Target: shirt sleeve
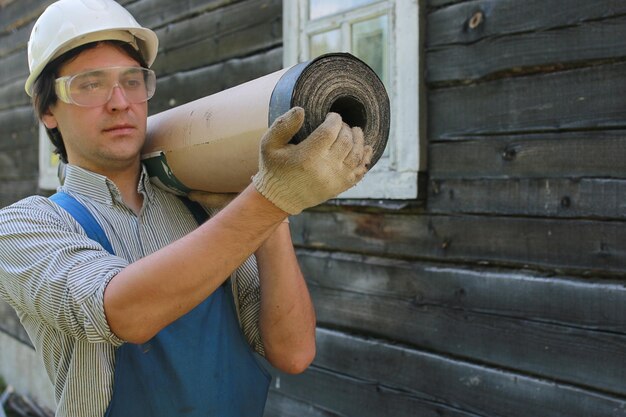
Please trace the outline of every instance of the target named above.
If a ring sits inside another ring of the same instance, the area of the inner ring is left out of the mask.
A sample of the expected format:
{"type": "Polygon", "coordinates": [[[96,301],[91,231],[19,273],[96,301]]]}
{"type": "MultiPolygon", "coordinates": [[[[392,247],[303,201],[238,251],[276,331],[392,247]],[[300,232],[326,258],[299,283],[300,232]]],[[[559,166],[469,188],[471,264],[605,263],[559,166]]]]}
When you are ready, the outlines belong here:
{"type": "Polygon", "coordinates": [[[231,282],[241,328],[249,344],[261,355],[265,357],[265,352],[259,329],[260,305],[261,298],[260,293],[260,282],[256,260],[254,256],[250,256],[234,273],[231,282]]]}
{"type": "Polygon", "coordinates": [[[104,291],[109,281],[128,264],[124,259],[111,255],[98,243],[88,238],[79,224],[65,211],[46,198],[39,196],[33,196],[0,210],[0,295],[22,316],[29,316],[29,321],[36,320],[74,338],[94,343],[109,343],[117,346],[124,343],[111,332],[104,313],[104,291]]]}

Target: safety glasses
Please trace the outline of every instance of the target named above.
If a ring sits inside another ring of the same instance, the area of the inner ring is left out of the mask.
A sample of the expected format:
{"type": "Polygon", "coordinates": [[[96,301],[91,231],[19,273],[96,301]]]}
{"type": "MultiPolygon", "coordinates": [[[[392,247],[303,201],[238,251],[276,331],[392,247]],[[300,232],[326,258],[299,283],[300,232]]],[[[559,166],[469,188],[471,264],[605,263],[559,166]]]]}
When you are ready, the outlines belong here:
{"type": "Polygon", "coordinates": [[[60,77],[55,80],[55,91],[60,100],[66,103],[86,107],[94,107],[106,104],[111,98],[115,87],[119,87],[127,101],[131,103],[140,103],[145,102],[153,96],[156,88],[156,77],[154,71],[146,68],[136,67],[109,67],[84,72],[68,76],[60,77]]]}

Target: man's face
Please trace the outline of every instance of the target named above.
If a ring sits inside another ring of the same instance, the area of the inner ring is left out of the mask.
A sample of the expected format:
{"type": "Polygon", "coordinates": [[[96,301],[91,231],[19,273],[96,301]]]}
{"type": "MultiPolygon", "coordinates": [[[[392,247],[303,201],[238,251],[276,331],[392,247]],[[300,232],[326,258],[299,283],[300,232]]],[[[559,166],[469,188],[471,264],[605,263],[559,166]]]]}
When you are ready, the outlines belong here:
{"type": "MultiPolygon", "coordinates": [[[[140,152],[145,140],[147,116],[147,102],[133,104],[126,99],[120,87],[114,87],[109,102],[95,107],[84,107],[57,101],[42,118],[47,128],[58,128],[62,135],[67,152],[69,163],[106,175],[120,170],[137,168],[140,160],[140,152]]],[[[114,67],[139,67],[138,63],[115,46],[105,43],[84,51],[61,67],[59,76],[68,76],[92,70],[114,67]]]]}

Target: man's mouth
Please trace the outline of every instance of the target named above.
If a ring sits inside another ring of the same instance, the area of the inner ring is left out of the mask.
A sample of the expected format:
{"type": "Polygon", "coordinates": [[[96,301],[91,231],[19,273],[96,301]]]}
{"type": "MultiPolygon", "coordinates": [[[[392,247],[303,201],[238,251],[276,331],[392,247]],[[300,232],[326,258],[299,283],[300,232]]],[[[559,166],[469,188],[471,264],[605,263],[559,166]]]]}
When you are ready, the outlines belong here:
{"type": "Polygon", "coordinates": [[[120,124],[112,126],[111,126],[102,130],[105,132],[129,132],[135,129],[136,128],[132,125],[128,124],[120,124]]]}

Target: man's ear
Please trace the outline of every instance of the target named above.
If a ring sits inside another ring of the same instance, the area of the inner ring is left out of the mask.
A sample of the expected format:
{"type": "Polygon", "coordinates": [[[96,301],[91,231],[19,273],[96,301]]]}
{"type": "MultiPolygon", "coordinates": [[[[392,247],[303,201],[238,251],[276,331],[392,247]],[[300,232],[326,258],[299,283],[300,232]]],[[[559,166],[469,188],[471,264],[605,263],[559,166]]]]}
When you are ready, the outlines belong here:
{"type": "Polygon", "coordinates": [[[51,110],[47,110],[42,116],[42,121],[46,128],[49,129],[53,129],[58,127],[58,125],[57,121],[55,117],[50,111],[51,110]]]}

